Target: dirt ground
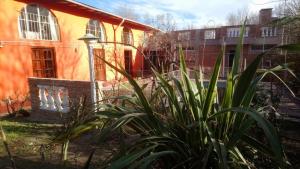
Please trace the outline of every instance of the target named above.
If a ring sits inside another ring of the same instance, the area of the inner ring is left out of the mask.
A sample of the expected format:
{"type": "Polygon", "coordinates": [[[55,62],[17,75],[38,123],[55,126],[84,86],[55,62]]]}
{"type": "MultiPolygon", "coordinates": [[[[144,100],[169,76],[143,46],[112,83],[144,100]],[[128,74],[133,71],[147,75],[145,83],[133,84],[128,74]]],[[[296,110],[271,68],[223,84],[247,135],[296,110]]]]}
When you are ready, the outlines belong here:
{"type": "MultiPolygon", "coordinates": [[[[110,157],[113,152],[117,151],[118,145],[113,140],[108,143],[101,145],[97,142],[97,133],[89,134],[85,135],[79,139],[72,141],[69,147],[68,161],[65,165],[61,160],[61,144],[52,142],[60,126],[59,124],[44,123],[33,121],[29,118],[17,117],[19,118],[2,118],[0,122],[4,130],[7,137],[7,141],[17,167],[17,169],[55,169],[70,168],[74,169],[83,168],[91,152],[96,148],[92,162],[92,168],[101,168],[101,165],[106,159],[110,157]]],[[[1,138],[0,149],[0,169],[10,168],[11,164],[6,151],[3,146],[1,138]]]]}
{"type": "MultiPolygon", "coordinates": [[[[87,134],[70,143],[68,158],[68,161],[65,165],[61,160],[61,144],[57,143],[51,143],[61,125],[50,123],[44,123],[36,121],[30,118],[18,117],[16,118],[4,118],[0,119],[0,122],[6,134],[9,147],[17,167],[17,169],[81,169],[83,168],[91,152],[96,149],[90,169],[102,168],[103,163],[113,155],[119,149],[118,137],[116,136],[108,140],[111,140],[103,144],[98,144],[98,133],[100,132],[94,131],[93,133],[87,134]]],[[[290,162],[295,169],[300,168],[300,137],[299,132],[300,128],[300,124],[286,121],[282,121],[280,127],[280,137],[281,135],[283,145],[290,162]]],[[[11,163],[0,138],[0,169],[7,169],[11,167],[11,163]]]]}

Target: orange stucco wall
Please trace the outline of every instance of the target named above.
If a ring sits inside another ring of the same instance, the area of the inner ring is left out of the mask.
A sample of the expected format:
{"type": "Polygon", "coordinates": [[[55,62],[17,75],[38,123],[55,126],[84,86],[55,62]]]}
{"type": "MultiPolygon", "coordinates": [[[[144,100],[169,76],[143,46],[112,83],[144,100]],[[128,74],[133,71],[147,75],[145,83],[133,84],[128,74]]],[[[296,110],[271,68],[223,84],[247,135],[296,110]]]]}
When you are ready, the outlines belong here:
{"type": "MultiPolygon", "coordinates": [[[[60,29],[60,41],[46,41],[21,39],[19,35],[18,22],[19,11],[30,2],[38,2],[38,0],[0,0],[0,40],[3,46],[0,49],[0,99],[17,94],[25,94],[28,90],[28,85],[27,78],[33,76],[31,49],[34,47],[54,47],[55,49],[57,70],[57,78],[62,79],[89,80],[88,54],[86,46],[84,42],[77,40],[85,34],[87,24],[90,18],[97,19],[103,23],[106,33],[107,41],[114,41],[114,29],[119,24],[115,23],[110,23],[109,19],[97,17],[94,15],[84,13],[79,9],[77,13],[72,9],[65,8],[56,4],[38,4],[48,9],[56,16],[60,29]]],[[[133,47],[125,47],[132,50],[133,58],[133,70],[134,74],[138,74],[137,72],[142,69],[143,61],[142,57],[133,47]]],[[[114,44],[108,44],[104,45],[96,44],[94,48],[104,48],[106,59],[115,64],[114,48],[114,44]]],[[[144,30],[132,28],[134,39],[134,45],[137,47],[142,48],[142,38],[144,34],[144,30]]],[[[124,63],[123,55],[125,46],[121,45],[117,45],[117,61],[123,65],[124,63]]],[[[111,70],[107,65],[106,70],[106,74],[107,80],[111,80],[115,78],[115,71],[111,70]]],[[[116,30],[116,41],[121,42],[122,25],[116,30]]]]}

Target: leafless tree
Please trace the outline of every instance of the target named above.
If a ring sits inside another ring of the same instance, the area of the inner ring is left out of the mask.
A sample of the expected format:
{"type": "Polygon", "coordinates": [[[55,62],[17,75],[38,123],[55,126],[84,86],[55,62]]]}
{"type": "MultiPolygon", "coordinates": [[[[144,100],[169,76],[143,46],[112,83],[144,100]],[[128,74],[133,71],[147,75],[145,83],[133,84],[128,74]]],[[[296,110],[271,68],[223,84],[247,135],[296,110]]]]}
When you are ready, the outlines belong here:
{"type": "Polygon", "coordinates": [[[160,59],[157,62],[159,69],[163,68],[164,69],[169,69],[170,66],[174,59],[174,52],[175,52],[172,46],[175,37],[173,31],[175,31],[177,27],[177,25],[174,18],[171,14],[168,13],[164,14],[152,15],[148,13],[146,13],[143,15],[138,14],[135,10],[125,5],[117,7],[116,9],[116,13],[126,18],[141,21],[146,24],[148,24],[162,31],[153,32],[151,36],[150,35],[147,39],[146,45],[147,51],[144,51],[146,55],[147,59],[145,60],[150,61],[149,56],[151,52],[152,56],[154,52],[156,54],[154,55],[160,55],[156,58],[160,59]],[[148,53],[148,58],[147,56],[148,53]]]}
{"type": "Polygon", "coordinates": [[[237,11],[229,13],[227,17],[227,25],[239,25],[243,24],[243,23],[247,18],[247,24],[257,24],[258,22],[258,15],[255,13],[250,12],[248,8],[241,8],[243,9],[238,9],[237,11]]]}
{"type": "MultiPolygon", "coordinates": [[[[283,31],[281,35],[283,44],[288,44],[299,43],[300,41],[300,0],[282,0],[275,8],[275,12],[278,17],[278,19],[274,21],[274,24],[281,26],[283,31]]],[[[290,67],[294,72],[298,78],[300,77],[300,66],[299,53],[296,53],[284,52],[284,57],[277,57],[279,63],[280,62],[293,63],[290,67]]],[[[291,88],[293,89],[295,93],[299,92],[300,94],[300,83],[299,79],[297,79],[293,77],[289,79],[285,74],[284,79],[289,83],[291,88]]],[[[298,98],[300,95],[298,94],[298,98]]]]}
{"type": "Polygon", "coordinates": [[[165,14],[161,14],[157,15],[154,17],[154,21],[153,26],[161,30],[166,32],[170,32],[176,30],[177,25],[175,20],[173,16],[171,14],[167,13],[165,14]]]}
{"type": "Polygon", "coordinates": [[[150,24],[155,27],[161,31],[154,32],[153,35],[148,38],[147,43],[148,52],[156,53],[158,56],[157,66],[161,69],[168,70],[172,69],[172,68],[171,64],[175,62],[174,58],[176,50],[175,50],[173,46],[174,42],[177,38],[174,32],[177,28],[177,25],[174,18],[171,14],[162,14],[155,16],[145,15],[146,23],[150,24]]]}
{"type": "Polygon", "coordinates": [[[280,2],[275,8],[275,13],[278,17],[282,18],[280,17],[289,16],[295,16],[300,14],[300,0],[287,0],[280,2]]]}
{"type": "Polygon", "coordinates": [[[191,22],[184,25],[186,26],[182,28],[188,30],[195,29],[195,25],[191,22]]]}
{"type": "Polygon", "coordinates": [[[139,20],[141,19],[141,16],[135,11],[136,10],[130,7],[125,4],[121,4],[123,5],[120,5],[116,8],[114,12],[119,15],[125,18],[138,21],[139,20]]]}
{"type": "Polygon", "coordinates": [[[276,22],[276,24],[282,25],[284,29],[283,34],[284,32],[284,38],[285,44],[290,43],[299,43],[300,41],[300,0],[288,0],[284,1],[278,4],[279,5],[275,8],[275,12],[279,19],[276,22]]]}
{"type": "Polygon", "coordinates": [[[145,24],[151,25],[154,25],[155,19],[153,16],[148,13],[145,13],[144,15],[143,13],[142,20],[145,24]]]}

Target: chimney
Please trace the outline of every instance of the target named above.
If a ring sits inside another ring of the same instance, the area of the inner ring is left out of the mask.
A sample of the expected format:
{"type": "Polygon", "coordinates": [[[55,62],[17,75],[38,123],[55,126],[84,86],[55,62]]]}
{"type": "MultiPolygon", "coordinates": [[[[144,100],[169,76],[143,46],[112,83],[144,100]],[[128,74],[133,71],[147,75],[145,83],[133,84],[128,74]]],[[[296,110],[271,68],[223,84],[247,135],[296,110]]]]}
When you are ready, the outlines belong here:
{"type": "Polygon", "coordinates": [[[259,24],[266,24],[272,21],[272,8],[264,8],[266,9],[261,9],[259,12],[259,24]]]}

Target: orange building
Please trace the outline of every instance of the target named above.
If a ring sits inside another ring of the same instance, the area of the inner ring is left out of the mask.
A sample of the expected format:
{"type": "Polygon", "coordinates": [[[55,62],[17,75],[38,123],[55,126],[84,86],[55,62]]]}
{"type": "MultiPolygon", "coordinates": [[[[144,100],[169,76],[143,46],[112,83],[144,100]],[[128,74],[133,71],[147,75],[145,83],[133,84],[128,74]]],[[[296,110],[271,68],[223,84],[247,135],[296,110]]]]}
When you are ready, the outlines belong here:
{"type": "Polygon", "coordinates": [[[101,57],[116,65],[120,64],[131,74],[136,77],[140,75],[143,70],[144,59],[138,49],[143,49],[146,37],[153,31],[156,31],[153,27],[146,25],[111,14],[90,6],[71,0],[0,0],[0,7],[0,78],[2,82],[0,84],[0,99],[4,99],[10,96],[27,94],[29,92],[28,77],[59,79],[64,80],[89,81],[89,71],[88,50],[86,44],[78,39],[88,33],[92,34],[100,39],[94,46],[93,52],[95,57],[94,63],[96,80],[101,81],[109,81],[120,78],[117,72],[104,64],[102,60],[97,58],[101,57]]]}

